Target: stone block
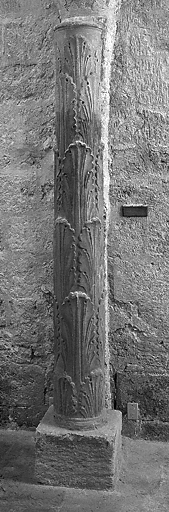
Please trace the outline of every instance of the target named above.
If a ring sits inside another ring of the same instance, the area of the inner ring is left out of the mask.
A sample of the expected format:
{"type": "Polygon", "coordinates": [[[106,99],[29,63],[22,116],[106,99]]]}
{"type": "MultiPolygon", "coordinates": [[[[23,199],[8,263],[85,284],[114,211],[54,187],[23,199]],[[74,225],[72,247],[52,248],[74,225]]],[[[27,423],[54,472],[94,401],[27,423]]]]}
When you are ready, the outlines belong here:
{"type": "Polygon", "coordinates": [[[28,427],[37,426],[41,416],[45,413],[46,407],[44,403],[44,391],[45,387],[44,376],[44,370],[39,366],[35,364],[30,364],[28,365],[22,365],[21,367],[18,365],[13,366],[13,375],[11,379],[10,409],[10,414],[11,420],[16,422],[20,426],[26,424],[28,427]]]}
{"type": "Polygon", "coordinates": [[[51,406],[37,428],[36,433],[36,457],[35,470],[37,481],[43,484],[76,488],[97,489],[99,490],[114,489],[119,474],[121,459],[121,440],[122,416],[120,411],[111,410],[107,410],[107,424],[96,429],[85,431],[78,431],[68,430],[57,426],[54,420],[53,413],[53,406],[51,406]]]}
{"type": "Polygon", "coordinates": [[[165,442],[169,442],[169,422],[157,421],[153,420],[155,421],[146,421],[142,422],[141,427],[141,437],[145,439],[165,442]]]}
{"type": "Polygon", "coordinates": [[[150,374],[142,372],[128,371],[124,371],[122,372],[117,372],[116,385],[116,407],[121,410],[123,414],[127,414],[127,402],[137,402],[139,407],[141,418],[146,418],[150,420],[157,419],[164,422],[169,422],[169,404],[168,400],[169,382],[169,374],[150,374]]]}

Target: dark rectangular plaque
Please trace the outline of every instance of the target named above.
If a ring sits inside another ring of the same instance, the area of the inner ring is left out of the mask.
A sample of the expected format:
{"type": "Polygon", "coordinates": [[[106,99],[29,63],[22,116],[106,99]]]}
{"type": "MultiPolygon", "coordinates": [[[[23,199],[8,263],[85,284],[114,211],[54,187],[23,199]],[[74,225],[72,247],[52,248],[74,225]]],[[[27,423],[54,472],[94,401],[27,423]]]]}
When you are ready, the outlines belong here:
{"type": "Polygon", "coordinates": [[[122,216],[127,217],[147,217],[148,213],[148,209],[147,205],[123,205],[122,208],[122,216]]]}

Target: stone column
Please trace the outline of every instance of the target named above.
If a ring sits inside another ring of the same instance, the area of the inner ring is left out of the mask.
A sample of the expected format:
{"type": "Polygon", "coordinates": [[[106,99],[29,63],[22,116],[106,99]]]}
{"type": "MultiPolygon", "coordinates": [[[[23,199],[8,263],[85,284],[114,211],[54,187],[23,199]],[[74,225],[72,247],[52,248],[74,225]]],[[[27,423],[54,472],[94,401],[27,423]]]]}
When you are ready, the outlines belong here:
{"type": "Polygon", "coordinates": [[[105,420],[104,409],[104,373],[105,303],[104,292],[105,270],[104,259],[105,251],[103,192],[100,97],[102,41],[102,29],[95,23],[89,21],[85,22],[75,18],[60,25],[55,31],[56,77],[56,137],[57,143],[54,168],[55,178],[54,206],[55,212],[54,237],[54,329],[55,351],[54,390],[54,413],[57,424],[71,428],[91,428],[105,420]]]}
{"type": "Polygon", "coordinates": [[[54,233],[54,347],[55,355],[54,382],[54,403],[49,409],[37,428],[36,435],[36,474],[39,482],[60,486],[100,489],[112,489],[118,479],[121,442],[121,412],[105,409],[105,288],[105,234],[106,222],[104,218],[102,144],[102,124],[100,94],[102,78],[102,50],[103,32],[101,27],[89,18],[70,18],[55,29],[56,79],[56,141],[54,171],[55,177],[54,208],[55,212],[54,233]]]}

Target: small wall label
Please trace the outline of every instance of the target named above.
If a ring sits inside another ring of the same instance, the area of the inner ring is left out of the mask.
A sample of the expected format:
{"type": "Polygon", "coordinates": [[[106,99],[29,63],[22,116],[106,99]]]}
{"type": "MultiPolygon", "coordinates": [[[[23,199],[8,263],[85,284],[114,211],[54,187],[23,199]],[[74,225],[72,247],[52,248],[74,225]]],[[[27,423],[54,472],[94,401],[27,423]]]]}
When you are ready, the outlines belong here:
{"type": "Polygon", "coordinates": [[[127,416],[129,420],[138,420],[138,403],[127,403],[127,416]]]}
{"type": "Polygon", "coordinates": [[[146,205],[123,205],[122,208],[122,216],[127,217],[147,217],[148,213],[148,206],[146,205]]]}

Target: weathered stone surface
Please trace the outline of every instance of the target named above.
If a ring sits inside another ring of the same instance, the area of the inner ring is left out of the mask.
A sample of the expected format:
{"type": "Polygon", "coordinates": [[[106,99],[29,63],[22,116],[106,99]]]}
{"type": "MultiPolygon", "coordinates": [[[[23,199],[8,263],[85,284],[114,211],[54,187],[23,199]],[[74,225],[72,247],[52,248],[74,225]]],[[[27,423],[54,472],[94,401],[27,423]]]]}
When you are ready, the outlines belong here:
{"type": "Polygon", "coordinates": [[[53,12],[48,17],[45,3],[2,1],[0,7],[0,78],[1,82],[0,101],[0,180],[1,184],[0,217],[0,345],[1,352],[0,369],[2,384],[0,395],[2,404],[1,411],[1,420],[8,421],[10,408],[19,423],[25,421],[38,423],[39,417],[44,411],[44,395],[46,404],[52,391],[53,354],[51,349],[53,345],[53,319],[52,314],[53,292],[53,250],[52,246],[53,230],[53,157],[52,144],[54,128],[54,76],[52,24],[58,20],[53,18],[53,12]],[[22,390],[29,388],[29,393],[25,392],[24,405],[27,415],[23,414],[20,386],[22,390]],[[37,367],[42,374],[41,389],[37,367]],[[11,388],[15,390],[15,410],[11,388]],[[32,396],[32,405],[30,408],[30,400],[28,395],[32,396]],[[38,417],[34,410],[37,406],[38,417]],[[30,375],[27,370],[30,364],[30,375]],[[13,366],[17,369],[13,374],[13,366]]]}
{"type": "Polygon", "coordinates": [[[14,421],[20,426],[24,424],[31,427],[37,424],[41,417],[43,412],[46,410],[45,403],[45,396],[44,392],[45,386],[45,379],[44,370],[37,365],[33,363],[27,366],[25,365],[20,367],[14,366],[13,371],[11,389],[11,404],[9,412],[9,418],[14,421]]]}
{"type": "MultiPolygon", "coordinates": [[[[127,2],[122,2],[116,35],[112,73],[110,105],[110,150],[111,154],[110,171],[110,201],[111,205],[110,218],[108,258],[110,295],[110,331],[109,335],[111,356],[112,378],[112,391],[114,387],[115,372],[122,372],[131,365],[138,374],[138,381],[144,389],[144,397],[141,388],[137,396],[137,378],[132,384],[132,375],[127,384],[127,372],[124,376],[127,388],[125,395],[125,404],[132,397],[138,397],[140,409],[146,417],[158,414],[161,419],[168,416],[167,408],[169,375],[169,346],[168,342],[169,320],[168,312],[169,296],[169,262],[168,213],[169,209],[168,190],[169,149],[168,56],[168,25],[169,19],[168,2],[164,0],[143,2],[131,0],[127,2]],[[121,216],[121,208],[122,204],[148,204],[148,218],[125,218],[121,216]],[[163,403],[164,411],[159,403],[163,403]],[[143,371],[142,378],[139,371],[143,371]]],[[[125,386],[121,380],[123,397],[125,386]]]]}
{"type": "Polygon", "coordinates": [[[82,488],[101,489],[114,488],[118,477],[121,454],[121,412],[105,410],[105,380],[104,376],[105,354],[105,234],[101,126],[101,106],[100,95],[103,27],[86,18],[72,18],[55,28],[56,74],[56,143],[54,173],[54,207],[55,214],[54,231],[54,405],[51,406],[36,430],[36,476],[41,483],[82,488]]]}
{"type": "Polygon", "coordinates": [[[121,372],[117,372],[116,381],[116,407],[126,414],[127,408],[127,402],[135,402],[139,404],[139,407],[141,418],[146,418],[150,420],[157,419],[165,422],[169,421],[169,403],[168,399],[169,389],[169,375],[157,374],[150,374],[142,372],[128,370],[121,372]]]}
{"type": "Polygon", "coordinates": [[[120,468],[121,446],[121,432],[122,424],[120,411],[107,411],[108,419],[107,425],[93,430],[85,431],[73,431],[57,427],[53,417],[53,406],[51,406],[36,430],[36,460],[35,469],[38,482],[49,485],[91,489],[114,489],[118,477],[120,468]]]}
{"type": "MultiPolygon", "coordinates": [[[[75,2],[59,2],[16,0],[1,0],[0,5],[0,78],[1,82],[0,101],[0,168],[1,190],[0,213],[0,245],[1,271],[0,327],[1,355],[0,368],[3,381],[1,398],[3,406],[0,412],[7,421],[11,403],[10,386],[12,382],[12,363],[18,365],[18,369],[33,362],[43,369],[45,378],[44,392],[46,404],[52,393],[53,356],[52,354],[53,340],[52,304],[53,300],[53,251],[52,247],[53,235],[53,153],[52,149],[54,134],[54,99],[54,62],[53,27],[64,18],[74,14],[87,15],[100,14],[104,16],[108,8],[105,2],[84,2],[79,5],[75,2]]],[[[19,402],[19,384],[18,386],[18,404],[19,402]]],[[[38,394],[38,385],[36,389],[32,388],[38,394]]],[[[115,27],[114,20],[111,26],[115,27]]]]}
{"type": "Polygon", "coordinates": [[[31,364],[27,365],[11,362],[6,365],[1,365],[1,373],[0,384],[1,392],[0,409],[1,423],[9,423],[9,426],[13,424],[20,426],[24,424],[30,427],[37,425],[42,415],[46,410],[46,404],[48,405],[44,391],[45,387],[45,373],[42,367],[32,362],[31,364]]]}
{"type": "Polygon", "coordinates": [[[102,44],[102,27],[87,18],[72,18],[64,24],[60,24],[55,30],[56,76],[56,143],[54,176],[55,180],[54,196],[55,212],[54,237],[54,350],[55,356],[54,379],[54,407],[57,424],[73,420],[73,428],[77,429],[75,419],[81,420],[100,416],[105,406],[104,379],[105,338],[105,236],[103,194],[103,176],[101,130],[101,101],[100,97],[102,44]]]}
{"type": "MultiPolygon", "coordinates": [[[[168,269],[168,92],[168,0],[152,1],[131,0],[121,3],[112,65],[111,102],[111,118],[109,128],[110,152],[111,202],[109,240],[110,345],[112,374],[111,389],[114,396],[116,371],[123,371],[127,364],[136,364],[147,373],[168,373],[168,269]],[[122,219],[120,215],[121,204],[126,203],[146,203],[149,207],[148,219],[122,219]]],[[[1,177],[0,224],[1,292],[0,315],[1,356],[0,361],[1,377],[3,381],[1,394],[3,417],[7,418],[10,405],[11,365],[13,361],[20,365],[29,364],[31,356],[44,369],[46,398],[52,394],[52,355],[53,333],[51,307],[52,299],[53,176],[53,157],[52,148],[54,121],[54,60],[52,27],[65,17],[79,14],[79,2],[63,2],[42,0],[0,0],[0,167],[1,177]]],[[[81,15],[91,14],[93,7],[106,12],[106,2],[84,2],[81,15]]],[[[104,107],[103,114],[106,123],[107,115],[104,107]]]]}
{"type": "Polygon", "coordinates": [[[141,436],[145,439],[156,440],[165,442],[169,442],[169,422],[159,421],[154,420],[152,421],[146,420],[148,421],[143,421],[141,425],[141,436]]]}

